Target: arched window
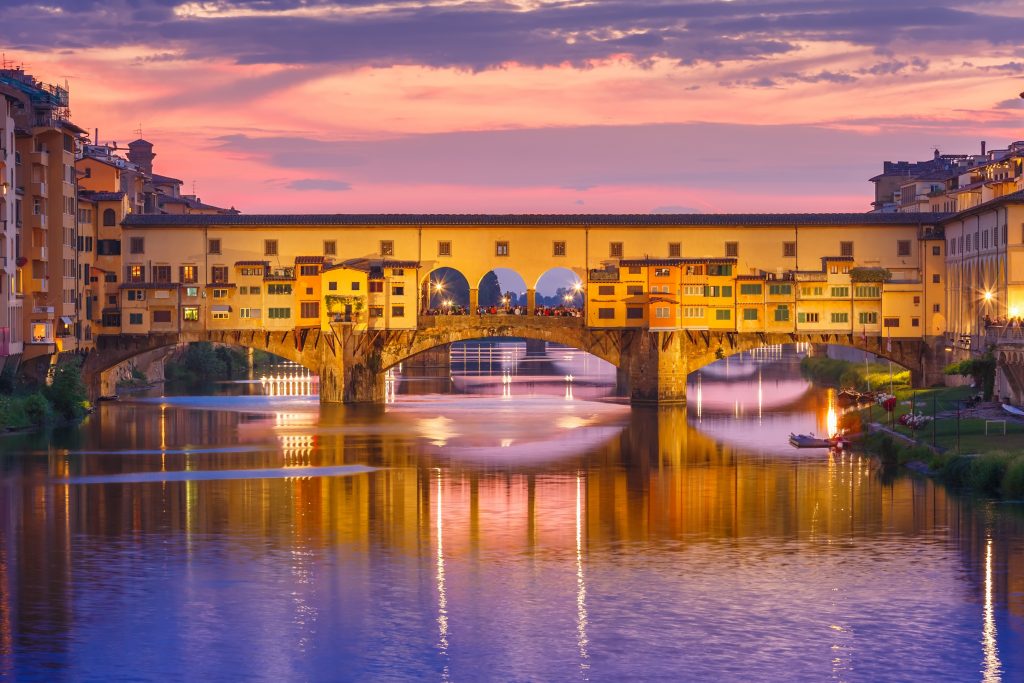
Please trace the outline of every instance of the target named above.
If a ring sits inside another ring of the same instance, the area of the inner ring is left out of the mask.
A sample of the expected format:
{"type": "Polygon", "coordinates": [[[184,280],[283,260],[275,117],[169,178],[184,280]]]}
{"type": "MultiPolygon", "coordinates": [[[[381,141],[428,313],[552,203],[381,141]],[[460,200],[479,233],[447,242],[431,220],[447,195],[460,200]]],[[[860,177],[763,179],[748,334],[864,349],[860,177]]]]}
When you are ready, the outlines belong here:
{"type": "Polygon", "coordinates": [[[111,208],[109,208],[104,210],[103,215],[103,226],[115,226],[116,216],[115,211],[111,208]]]}

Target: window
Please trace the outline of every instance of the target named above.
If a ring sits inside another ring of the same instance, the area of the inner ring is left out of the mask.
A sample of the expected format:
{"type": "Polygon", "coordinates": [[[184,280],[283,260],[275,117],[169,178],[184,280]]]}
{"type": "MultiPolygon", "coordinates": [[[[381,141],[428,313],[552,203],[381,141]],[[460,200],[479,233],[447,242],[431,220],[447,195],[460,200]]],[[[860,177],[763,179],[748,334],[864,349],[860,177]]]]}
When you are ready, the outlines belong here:
{"type": "MultiPolygon", "coordinates": [[[[383,287],[384,283],[380,280],[371,280],[368,284],[368,291],[371,293],[383,293],[383,287]]],[[[357,290],[359,282],[353,282],[353,290],[357,290]]]]}
{"type": "Polygon", "coordinates": [[[732,297],[733,293],[733,286],[722,286],[721,291],[721,297],[732,297]]]}
{"type": "Polygon", "coordinates": [[[791,258],[796,256],[796,242],[791,241],[783,242],[783,257],[791,258]]]}
{"type": "Polygon", "coordinates": [[[171,283],[171,267],[168,265],[159,265],[157,266],[153,266],[152,272],[153,282],[164,283],[171,283]]]}
{"type": "Polygon", "coordinates": [[[670,269],[662,267],[655,268],[654,277],[670,277],[670,269]]]}
{"type": "Polygon", "coordinates": [[[284,307],[272,307],[268,309],[268,318],[273,319],[286,319],[291,317],[290,308],[284,307]]]}
{"type": "Polygon", "coordinates": [[[897,257],[909,257],[911,254],[911,242],[908,240],[898,240],[897,243],[897,257]]]}
{"type": "Polygon", "coordinates": [[[685,285],[683,288],[683,294],[686,296],[704,296],[704,287],[701,285],[685,285]]]}
{"type": "Polygon", "coordinates": [[[615,287],[612,285],[600,285],[598,288],[598,295],[605,296],[614,295],[615,291],[615,287]]]}
{"type": "Polygon", "coordinates": [[[274,256],[278,255],[278,240],[274,239],[268,239],[264,241],[264,255],[270,256],[274,256]]]}
{"type": "Polygon", "coordinates": [[[117,300],[117,296],[115,295],[108,295],[107,300],[108,304],[112,306],[116,306],[118,302],[117,300]]]}
{"type": "Polygon", "coordinates": [[[683,312],[684,318],[691,319],[704,319],[704,309],[701,307],[684,307],[683,312]]]}
{"type": "Polygon", "coordinates": [[[337,291],[338,287],[337,288],[338,283],[336,281],[332,281],[328,283],[328,290],[331,291],[337,291]]]}
{"type": "Polygon", "coordinates": [[[987,249],[989,246],[989,232],[986,230],[982,232],[982,248],[987,249]]]}
{"type": "Polygon", "coordinates": [[[143,313],[129,313],[129,324],[134,325],[141,325],[143,322],[143,313]]]}
{"type": "Polygon", "coordinates": [[[628,285],[626,289],[627,289],[627,295],[635,296],[636,295],[644,295],[644,290],[643,286],[639,285],[628,285]]]}
{"type": "Polygon", "coordinates": [[[704,286],[704,297],[719,297],[720,288],[719,286],[704,286]]]}
{"type": "Polygon", "coordinates": [[[198,287],[186,287],[186,297],[198,297],[198,287]]]}
{"type": "Polygon", "coordinates": [[[392,296],[404,296],[404,285],[392,285],[392,296]]]}
{"type": "Polygon", "coordinates": [[[264,269],[261,265],[260,267],[244,267],[240,269],[240,274],[243,276],[254,276],[263,277],[264,273],[264,269]]]}
{"type": "Polygon", "coordinates": [[[509,242],[505,241],[495,241],[495,256],[509,256],[509,242]]]}
{"type": "Polygon", "coordinates": [[[805,297],[816,296],[822,296],[823,292],[823,287],[801,287],[801,296],[805,297]]]}
{"type": "Polygon", "coordinates": [[[249,289],[249,294],[252,295],[259,295],[260,293],[261,288],[258,286],[250,286],[249,289]]]}
{"type": "Polygon", "coordinates": [[[319,266],[315,265],[301,265],[300,268],[300,275],[305,276],[314,276],[319,274],[319,266]]]}
{"type": "Polygon", "coordinates": [[[394,248],[394,242],[391,240],[380,240],[380,255],[384,257],[391,257],[395,255],[394,248]]]}
{"type": "Polygon", "coordinates": [[[792,295],[792,286],[789,284],[770,284],[769,287],[769,295],[773,295],[777,296],[784,295],[792,295]]]}
{"type": "Polygon", "coordinates": [[[891,328],[900,326],[900,319],[897,317],[885,317],[883,323],[884,327],[891,328]]]}
{"type": "Polygon", "coordinates": [[[97,255],[103,256],[106,255],[121,255],[121,245],[120,240],[108,239],[97,239],[96,243],[97,255]]]}
{"type": "Polygon", "coordinates": [[[643,319],[643,306],[627,306],[626,311],[626,318],[632,320],[643,319]]]}
{"type": "Polygon", "coordinates": [[[553,241],[553,256],[558,257],[562,257],[566,256],[566,241],[553,241]]]}
{"type": "Polygon", "coordinates": [[[248,287],[243,286],[239,288],[239,294],[242,295],[247,295],[248,293],[248,287]]]}
{"type": "Polygon", "coordinates": [[[120,326],[121,322],[121,317],[120,312],[103,312],[101,318],[101,324],[104,326],[120,326]]]}
{"type": "Polygon", "coordinates": [[[607,320],[615,318],[615,313],[614,308],[598,308],[598,319],[607,320]]]}
{"type": "Polygon", "coordinates": [[[394,318],[399,318],[404,317],[405,313],[405,307],[402,305],[393,305],[392,307],[391,316],[394,318]]]}
{"type": "Polygon", "coordinates": [[[629,266],[627,270],[628,274],[634,274],[634,275],[643,273],[642,272],[642,268],[639,266],[629,266]]]}
{"type": "Polygon", "coordinates": [[[681,243],[675,242],[670,242],[668,246],[668,254],[670,258],[677,258],[681,257],[681,243]]]}
{"type": "Polygon", "coordinates": [[[918,318],[912,318],[911,321],[911,326],[914,327],[919,327],[920,325],[920,319],[918,318]]]}
{"type": "Polygon", "coordinates": [[[137,283],[145,281],[145,266],[136,264],[134,265],[130,265],[126,267],[126,281],[137,283]]]}
{"type": "Polygon", "coordinates": [[[937,304],[933,304],[933,312],[936,313],[940,313],[941,311],[941,304],[935,303],[937,304]]]}
{"type": "Polygon", "coordinates": [[[774,320],[777,322],[787,322],[790,320],[789,307],[784,305],[780,305],[775,308],[774,314],[774,320]]]}
{"type": "Polygon", "coordinates": [[[738,242],[725,242],[725,257],[738,257],[738,242]]]}
{"type": "Polygon", "coordinates": [[[211,283],[228,283],[228,266],[211,266],[211,283]]]}
{"type": "Polygon", "coordinates": [[[197,266],[193,265],[184,265],[179,267],[179,281],[184,284],[197,282],[198,274],[197,266]]]}
{"type": "Polygon", "coordinates": [[[743,308],[743,320],[748,321],[758,321],[758,309],[754,308],[743,308]]]}
{"type": "Polygon", "coordinates": [[[269,284],[267,287],[267,293],[271,295],[292,295],[292,284],[269,284]]]}
{"type": "Polygon", "coordinates": [[[319,318],[320,316],[319,302],[313,301],[315,302],[301,302],[300,307],[300,317],[308,319],[311,318],[319,318]]]}
{"type": "Polygon", "coordinates": [[[260,309],[254,308],[239,308],[239,317],[242,319],[256,319],[260,318],[261,314],[260,309]]]}
{"type": "Polygon", "coordinates": [[[936,245],[932,247],[932,254],[933,256],[937,256],[941,255],[941,247],[937,245],[936,245]]]}
{"type": "Polygon", "coordinates": [[[655,307],[655,318],[664,320],[670,318],[671,316],[669,307],[665,306],[666,307],[655,307]]]}
{"type": "Polygon", "coordinates": [[[704,265],[687,265],[685,269],[685,275],[704,275],[704,265]]]}
{"type": "Polygon", "coordinates": [[[384,314],[383,311],[384,310],[382,306],[368,306],[368,314],[370,318],[382,318],[384,314]]]}
{"type": "Polygon", "coordinates": [[[845,324],[849,322],[849,314],[845,312],[832,312],[831,315],[831,323],[840,323],[845,324]]]}
{"type": "Polygon", "coordinates": [[[715,313],[716,313],[716,320],[720,321],[724,321],[731,320],[731,310],[727,309],[717,309],[715,313]]]}
{"type": "Polygon", "coordinates": [[[843,286],[841,287],[831,287],[831,297],[836,298],[849,298],[849,287],[843,286]]]}
{"type": "Polygon", "coordinates": [[[754,296],[762,294],[763,289],[761,284],[740,284],[740,294],[743,295],[754,295],[754,296]]]}
{"type": "Polygon", "coordinates": [[[612,258],[623,258],[623,242],[609,242],[609,256],[612,258]]]}
{"type": "Polygon", "coordinates": [[[840,241],[840,256],[847,257],[852,257],[854,254],[854,245],[852,241],[840,241]]]}
{"type": "Polygon", "coordinates": [[[221,239],[208,239],[208,254],[218,255],[221,254],[221,239]]]}
{"type": "Polygon", "coordinates": [[[186,306],[182,308],[183,316],[183,320],[188,321],[199,321],[199,311],[198,307],[194,306],[186,306]]]}
{"type": "Polygon", "coordinates": [[[145,301],[145,295],[143,290],[127,290],[127,299],[130,301],[145,301]]]}
{"type": "Polygon", "coordinates": [[[936,284],[940,284],[941,280],[940,274],[933,274],[932,277],[932,282],[936,284]]]}
{"type": "Polygon", "coordinates": [[[798,323],[819,323],[819,313],[813,313],[799,312],[798,315],[798,323]]]}
{"type": "Polygon", "coordinates": [[[452,248],[451,241],[438,241],[438,256],[449,257],[452,255],[452,248]]]}
{"type": "Polygon", "coordinates": [[[115,226],[116,222],[116,213],[112,208],[108,208],[103,211],[102,217],[103,215],[102,223],[103,221],[103,226],[115,226]]]}
{"type": "Polygon", "coordinates": [[[228,297],[228,289],[212,289],[212,298],[217,299],[223,299],[228,297]]]}
{"type": "Polygon", "coordinates": [[[873,325],[877,324],[878,320],[878,312],[860,312],[858,315],[858,323],[862,325],[866,325],[870,324],[873,325]]]}
{"type": "Polygon", "coordinates": [[[879,298],[881,293],[881,289],[879,286],[871,285],[859,285],[854,288],[855,296],[859,298],[879,298]]]}
{"type": "MultiPolygon", "coordinates": [[[[360,291],[361,286],[361,282],[357,281],[353,281],[352,283],[351,281],[351,291],[360,291]]],[[[382,282],[379,284],[383,284],[382,282]]]]}
{"type": "Polygon", "coordinates": [[[212,313],[212,318],[215,320],[227,320],[229,317],[229,312],[224,310],[213,310],[212,313]]]}
{"type": "Polygon", "coordinates": [[[391,275],[397,277],[404,277],[404,269],[402,268],[394,268],[392,269],[391,270],[391,275]]]}
{"type": "Polygon", "coordinates": [[[920,305],[921,301],[921,297],[919,296],[914,296],[913,299],[913,303],[915,306],[920,305]]]}
{"type": "Polygon", "coordinates": [[[732,264],[717,264],[715,265],[709,265],[707,271],[709,276],[731,276],[733,268],[732,264]]]}
{"type": "Polygon", "coordinates": [[[130,237],[130,248],[129,252],[132,254],[144,254],[144,237],[130,237]]]}
{"type": "Polygon", "coordinates": [[[326,256],[332,256],[337,254],[337,242],[334,240],[325,240],[323,243],[323,254],[326,256]]]}
{"type": "Polygon", "coordinates": [[[158,310],[152,312],[152,317],[153,323],[170,323],[172,318],[171,317],[171,310],[158,310]]]}

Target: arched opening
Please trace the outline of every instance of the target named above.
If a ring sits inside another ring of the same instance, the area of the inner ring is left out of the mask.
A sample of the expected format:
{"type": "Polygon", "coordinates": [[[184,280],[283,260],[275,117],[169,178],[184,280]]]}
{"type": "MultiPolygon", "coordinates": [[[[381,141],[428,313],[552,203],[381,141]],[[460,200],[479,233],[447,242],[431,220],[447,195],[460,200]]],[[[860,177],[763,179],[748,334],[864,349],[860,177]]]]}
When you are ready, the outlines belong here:
{"type": "Polygon", "coordinates": [[[108,208],[103,211],[103,217],[102,222],[104,227],[112,226],[116,226],[116,214],[113,208],[108,208]]]}
{"type": "Polygon", "coordinates": [[[583,282],[578,274],[568,268],[562,267],[556,267],[546,271],[539,277],[535,286],[537,305],[555,309],[564,309],[579,312],[583,310],[585,295],[583,282]]]}
{"type": "Polygon", "coordinates": [[[478,305],[481,313],[490,313],[520,311],[524,311],[528,305],[527,296],[527,287],[524,279],[514,270],[507,268],[497,268],[488,272],[482,277],[478,286],[478,305]]]}
{"type": "Polygon", "coordinates": [[[456,269],[448,267],[441,267],[429,272],[422,284],[423,289],[421,298],[425,314],[464,314],[469,310],[470,302],[470,285],[465,275],[456,269]]]}

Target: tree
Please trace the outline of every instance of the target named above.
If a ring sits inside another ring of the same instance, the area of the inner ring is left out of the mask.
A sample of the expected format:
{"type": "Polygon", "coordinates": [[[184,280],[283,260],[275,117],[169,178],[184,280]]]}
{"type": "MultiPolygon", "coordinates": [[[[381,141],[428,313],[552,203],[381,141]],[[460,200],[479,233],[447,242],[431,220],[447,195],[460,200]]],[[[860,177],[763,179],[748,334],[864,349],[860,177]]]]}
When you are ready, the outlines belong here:
{"type": "Polygon", "coordinates": [[[497,275],[494,271],[489,271],[482,279],[480,285],[478,295],[478,301],[481,306],[498,306],[502,305],[502,293],[500,284],[497,275]]]}
{"type": "Polygon", "coordinates": [[[996,359],[990,351],[980,357],[970,358],[948,365],[943,372],[948,375],[970,376],[974,381],[975,387],[981,389],[985,400],[991,400],[994,390],[996,367],[996,359]]]}
{"type": "Polygon", "coordinates": [[[60,417],[68,420],[77,419],[83,416],[88,408],[87,391],[81,372],[82,359],[75,354],[60,361],[55,367],[52,381],[50,385],[44,389],[44,396],[51,404],[60,417]]]}

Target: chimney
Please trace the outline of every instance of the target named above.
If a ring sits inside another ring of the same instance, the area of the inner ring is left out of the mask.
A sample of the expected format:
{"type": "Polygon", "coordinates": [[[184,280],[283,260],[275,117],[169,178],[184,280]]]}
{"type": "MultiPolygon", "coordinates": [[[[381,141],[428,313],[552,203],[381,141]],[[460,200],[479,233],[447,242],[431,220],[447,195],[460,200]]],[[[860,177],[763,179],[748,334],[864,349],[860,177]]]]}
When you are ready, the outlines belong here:
{"type": "Polygon", "coordinates": [[[986,151],[986,141],[981,141],[981,155],[985,157],[986,151]]]}

